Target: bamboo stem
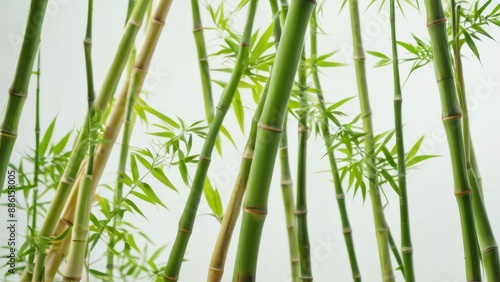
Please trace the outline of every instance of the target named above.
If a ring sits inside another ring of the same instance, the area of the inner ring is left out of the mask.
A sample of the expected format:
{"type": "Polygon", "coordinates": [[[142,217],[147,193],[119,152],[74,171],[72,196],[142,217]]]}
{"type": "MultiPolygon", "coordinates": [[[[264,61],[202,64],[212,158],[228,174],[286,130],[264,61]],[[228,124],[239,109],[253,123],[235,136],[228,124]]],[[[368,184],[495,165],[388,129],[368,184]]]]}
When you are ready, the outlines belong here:
{"type": "Polygon", "coordinates": [[[403,259],[403,266],[405,282],[415,282],[415,277],[413,263],[413,250],[411,236],[409,213],[407,190],[404,139],[402,116],[402,102],[403,100],[401,87],[397,46],[397,41],[395,15],[395,0],[390,0],[390,14],[391,36],[392,59],[393,71],[394,98],[393,102],[394,106],[394,114],[395,130],[397,154],[398,182],[399,191],[400,213],[401,239],[401,251],[403,259]]]}
{"type": "Polygon", "coordinates": [[[455,80],[458,96],[463,117],[462,123],[463,129],[463,135],[465,150],[465,155],[467,171],[472,191],[472,205],[474,216],[474,220],[477,232],[479,246],[481,253],[484,270],[488,281],[500,281],[500,261],[498,251],[498,247],[488,216],[482,193],[482,188],[479,180],[476,176],[476,170],[479,175],[474,149],[472,144],[467,103],[465,87],[465,82],[461,57],[461,48],[458,36],[460,29],[460,6],[457,6],[454,0],[451,1],[452,17],[453,47],[455,67],[455,80]]]}
{"type": "Polygon", "coordinates": [[[349,0],[354,52],[354,61],[356,72],[358,88],[358,95],[360,103],[361,115],[363,122],[363,127],[365,134],[365,149],[366,153],[365,160],[365,166],[368,174],[369,190],[372,206],[379,252],[382,276],[383,282],[395,281],[394,275],[391,263],[388,236],[389,229],[386,223],[377,180],[377,171],[375,163],[374,148],[373,129],[367,82],[366,76],[365,59],[361,34],[360,18],[359,13],[358,0],[349,0]]]}
{"type": "Polygon", "coordinates": [[[308,111],[307,92],[307,82],[305,58],[305,49],[303,49],[298,69],[299,89],[299,101],[300,107],[298,113],[299,118],[298,131],[298,151],[297,174],[297,178],[296,203],[295,212],[297,223],[297,232],[299,256],[300,260],[300,281],[313,281],[309,236],[307,222],[307,194],[306,190],[307,160],[307,141],[309,133],[307,111],[308,111]]]}
{"type": "Polygon", "coordinates": [[[184,256],[194,224],[208,169],[210,164],[212,152],[221,126],[227,111],[230,106],[239,82],[248,62],[249,49],[253,23],[255,16],[257,4],[257,0],[250,0],[245,27],[241,41],[240,48],[231,77],[223,92],[217,108],[215,116],[212,122],[207,136],[204,143],[195,175],[187,202],[179,222],[178,232],[165,269],[163,275],[165,281],[177,281],[184,256]]]}
{"type": "MultiPolygon", "coordinates": [[[[353,281],[357,282],[361,282],[361,275],[357,260],[351,228],[345,202],[345,196],[338,168],[334,150],[331,150],[327,152],[333,179],[336,197],[342,225],[344,238],[345,241],[350,263],[353,281]]],[[[318,91],[318,97],[320,109],[322,113],[320,118],[321,132],[326,148],[331,148],[333,144],[329,127],[329,123],[322,89],[319,77],[317,66],[315,62],[317,57],[317,28],[316,11],[311,15],[310,30],[311,54],[311,69],[312,77],[315,87],[318,91]]]]}
{"type": "Polygon", "coordinates": [[[191,0],[192,13],[193,19],[193,33],[196,45],[198,58],[199,67],[202,85],[204,101],[206,118],[209,124],[213,121],[214,115],[214,104],[212,95],[212,91],[210,74],[210,70],[208,62],[208,57],[205,44],[204,31],[203,27],[200,13],[198,0],[191,0]]]}
{"type": "Polygon", "coordinates": [[[26,98],[36,55],[38,50],[45,12],[48,0],[32,0],[27,21],[24,38],[12,84],[8,91],[9,96],[0,127],[0,196],[3,189],[6,174],[10,159],[17,137],[17,133],[19,122],[26,98]]]}
{"type": "Polygon", "coordinates": [[[442,4],[440,1],[426,0],[425,3],[427,15],[427,25],[431,41],[436,79],[438,86],[441,100],[442,110],[442,118],[449,146],[454,178],[455,192],[461,221],[463,241],[465,256],[467,281],[481,281],[481,274],[478,244],[476,234],[475,222],[473,214],[471,198],[471,191],[467,172],[464,142],[462,131],[461,120],[462,115],[457,98],[457,94],[454,81],[446,30],[446,19],[444,15],[442,4]]]}
{"type": "Polygon", "coordinates": [[[247,186],[247,192],[244,202],[242,221],[239,241],[233,277],[234,282],[251,282],[256,280],[256,269],[261,235],[266,214],[270,186],[276,157],[280,141],[284,118],[288,102],[304,43],[304,38],[310,15],[316,1],[306,0],[293,0],[289,10],[276,56],[270,79],[269,93],[258,125],[256,146],[252,165],[247,186]]]}

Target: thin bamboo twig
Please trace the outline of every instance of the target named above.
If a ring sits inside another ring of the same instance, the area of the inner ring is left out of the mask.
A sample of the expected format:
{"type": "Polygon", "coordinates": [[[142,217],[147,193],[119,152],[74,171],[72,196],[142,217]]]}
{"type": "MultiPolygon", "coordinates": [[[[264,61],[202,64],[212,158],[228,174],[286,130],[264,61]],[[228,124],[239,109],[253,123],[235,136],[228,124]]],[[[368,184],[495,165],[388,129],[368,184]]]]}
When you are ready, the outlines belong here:
{"type": "MultiPolygon", "coordinates": [[[[94,164],[94,159],[95,141],[89,137],[88,144],[89,156],[87,164],[86,174],[80,188],[76,206],[75,223],[72,229],[72,238],[65,272],[63,276],[63,281],[73,281],[77,282],[81,281],[82,277],[85,260],[85,256],[87,248],[87,241],[88,237],[90,216],[92,205],[91,185],[93,176],[94,164]]],[[[83,41],[86,67],[87,85],[88,112],[91,112],[95,98],[92,57],[92,30],[93,8],[93,0],[88,0],[88,9],[86,33],[83,41]]],[[[91,119],[88,122],[88,131],[91,132],[93,125],[91,119]]],[[[91,118],[90,113],[87,118],[91,118]]]]}
{"type": "Polygon", "coordinates": [[[250,0],[246,22],[235,66],[230,79],[223,92],[217,108],[215,115],[204,143],[195,175],[187,202],[179,222],[178,232],[165,269],[163,275],[165,281],[177,281],[184,256],[194,224],[208,169],[210,164],[212,152],[221,126],[227,111],[230,106],[239,82],[248,62],[249,49],[253,23],[255,16],[257,4],[258,0],[250,0]]]}
{"type": "Polygon", "coordinates": [[[359,13],[358,0],[349,0],[351,22],[354,52],[354,60],[356,72],[358,88],[358,95],[360,103],[361,113],[365,135],[365,165],[368,175],[369,189],[374,219],[379,251],[382,279],[384,282],[395,281],[395,279],[391,263],[388,236],[389,228],[386,223],[377,180],[377,171],[375,163],[374,148],[373,129],[367,82],[366,76],[365,59],[361,34],[360,18],[359,13]]]}
{"type": "Polygon", "coordinates": [[[413,262],[413,250],[411,236],[408,201],[406,177],[406,165],[403,133],[402,110],[402,102],[403,100],[401,87],[397,46],[396,24],[395,17],[395,0],[390,0],[390,14],[391,36],[392,59],[393,71],[394,98],[393,102],[394,106],[394,114],[395,130],[397,154],[398,181],[400,208],[401,245],[401,251],[403,259],[403,266],[405,282],[415,282],[415,276],[413,262]]]}
{"type": "MultiPolygon", "coordinates": [[[[334,150],[331,150],[327,152],[333,179],[336,197],[342,225],[344,238],[349,258],[353,280],[356,282],[361,282],[361,275],[358,264],[353,239],[353,233],[347,212],[345,200],[345,196],[338,168],[334,150]]],[[[315,87],[318,91],[318,97],[321,114],[320,122],[321,124],[320,129],[326,148],[331,148],[333,144],[329,127],[329,123],[322,89],[319,77],[317,65],[315,63],[317,56],[317,27],[316,12],[315,10],[311,17],[310,27],[311,59],[311,70],[313,82],[315,87]]]]}
{"type": "MultiPolygon", "coordinates": [[[[143,19],[147,5],[148,0],[139,0],[126,27],[121,41],[119,45],[114,59],[107,73],[100,91],[100,95],[93,105],[92,110],[90,113],[91,120],[95,119],[94,115],[97,115],[97,120],[100,120],[111,98],[114,93],[125,65],[134,41],[143,19]]],[[[82,161],[87,153],[88,147],[87,138],[89,137],[88,126],[89,119],[85,119],[76,147],[71,155],[63,176],[59,184],[54,197],[48,210],[46,218],[39,233],[39,236],[47,237],[53,234],[58,219],[75,182],[82,161]]],[[[33,278],[35,282],[42,279],[44,269],[45,253],[39,251],[35,266],[35,270],[33,278]]]]}
{"type": "Polygon", "coordinates": [[[468,175],[472,191],[472,201],[474,216],[478,239],[479,247],[481,251],[482,261],[486,277],[490,281],[500,281],[500,262],[497,243],[489,220],[487,210],[483,198],[480,181],[476,176],[476,170],[479,175],[474,149],[472,144],[467,103],[466,97],[465,82],[461,57],[461,48],[458,36],[460,28],[460,6],[456,5],[455,0],[451,0],[452,18],[453,47],[455,67],[455,80],[458,96],[463,117],[462,123],[463,129],[463,135],[465,150],[465,158],[468,175]]]}
{"type": "Polygon", "coordinates": [[[300,281],[313,281],[310,246],[307,219],[307,191],[306,187],[307,163],[307,141],[309,133],[308,122],[307,80],[305,58],[305,49],[304,47],[298,69],[299,101],[300,106],[298,113],[299,122],[298,125],[298,147],[297,178],[296,203],[295,210],[297,225],[297,231],[300,271],[300,281]]]}
{"type": "Polygon", "coordinates": [[[442,108],[442,118],[445,129],[449,147],[454,178],[454,190],[459,210],[462,229],[463,244],[464,248],[467,281],[481,281],[481,273],[478,244],[477,238],[471,198],[471,191],[467,172],[464,142],[464,136],[462,132],[461,119],[462,114],[458,102],[454,79],[446,30],[446,20],[441,1],[427,0],[425,2],[427,17],[427,26],[431,42],[436,80],[439,90],[442,108]]]}
{"type": "Polygon", "coordinates": [[[233,277],[234,282],[252,282],[256,280],[256,271],[259,248],[265,217],[267,213],[267,204],[274,166],[281,137],[283,122],[287,108],[288,102],[304,44],[304,38],[309,20],[315,1],[307,0],[293,0],[289,10],[276,56],[270,79],[269,93],[258,125],[256,146],[252,165],[247,186],[247,191],[244,202],[242,221],[239,241],[233,277]]]}
{"type": "Polygon", "coordinates": [[[20,118],[27,95],[29,84],[32,74],[33,67],[36,55],[38,50],[45,12],[48,0],[32,0],[27,21],[22,47],[19,55],[17,65],[12,84],[8,91],[9,96],[0,127],[0,196],[3,189],[6,174],[10,159],[17,137],[17,132],[20,118]]]}

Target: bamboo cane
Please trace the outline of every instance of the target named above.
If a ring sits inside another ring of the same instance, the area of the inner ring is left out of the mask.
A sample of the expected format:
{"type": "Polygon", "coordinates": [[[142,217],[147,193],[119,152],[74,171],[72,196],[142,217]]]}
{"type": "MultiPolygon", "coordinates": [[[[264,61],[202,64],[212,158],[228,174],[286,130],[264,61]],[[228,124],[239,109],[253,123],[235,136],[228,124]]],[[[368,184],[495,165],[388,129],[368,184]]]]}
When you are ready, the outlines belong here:
{"type": "Polygon", "coordinates": [[[0,195],[3,189],[6,173],[17,136],[17,132],[20,118],[27,95],[29,84],[31,77],[35,58],[38,50],[45,12],[48,0],[32,0],[31,2],[24,38],[12,84],[8,91],[9,96],[0,127],[0,195]]]}
{"type": "Polygon", "coordinates": [[[471,200],[471,191],[468,178],[466,164],[464,143],[461,125],[461,118],[462,114],[457,99],[457,94],[454,81],[446,30],[446,20],[441,1],[427,0],[425,2],[427,17],[427,25],[431,41],[436,81],[438,86],[441,100],[443,125],[444,125],[449,146],[454,178],[455,192],[461,221],[463,242],[465,255],[467,281],[481,281],[481,273],[479,257],[479,252],[471,200]]]}
{"type": "Polygon", "coordinates": [[[211,156],[219,130],[221,126],[226,113],[231,104],[233,98],[244,70],[246,69],[253,23],[257,5],[257,0],[251,0],[249,4],[248,12],[245,26],[235,66],[230,79],[223,92],[217,108],[216,114],[213,120],[203,146],[199,161],[188,199],[179,222],[178,232],[165,269],[163,275],[165,281],[177,281],[184,256],[194,224],[196,216],[196,212],[199,204],[208,169],[210,164],[211,156]]]}
{"type": "Polygon", "coordinates": [[[297,175],[297,180],[296,201],[295,212],[297,224],[297,231],[300,271],[300,281],[313,281],[311,262],[310,246],[307,222],[307,194],[306,190],[307,160],[307,141],[309,133],[307,111],[308,113],[307,88],[307,82],[305,58],[305,48],[302,53],[298,69],[299,87],[299,103],[300,105],[298,113],[299,118],[298,131],[298,152],[297,175]]]}
{"type": "Polygon", "coordinates": [[[483,197],[480,181],[476,176],[476,170],[479,175],[474,149],[472,144],[465,87],[465,82],[461,57],[461,47],[458,39],[458,35],[460,27],[459,12],[460,6],[457,6],[454,0],[451,3],[452,13],[453,48],[455,67],[455,80],[458,97],[463,117],[462,123],[465,152],[466,165],[472,193],[472,201],[475,225],[477,232],[479,247],[481,251],[483,265],[488,281],[500,281],[500,262],[496,240],[491,227],[483,197]]]}
{"type": "Polygon", "coordinates": [[[400,81],[399,64],[397,48],[396,26],[395,17],[395,0],[390,0],[390,14],[391,36],[392,60],[394,82],[393,80],[394,90],[394,115],[397,155],[398,181],[400,209],[401,243],[401,251],[403,259],[403,265],[405,281],[408,282],[415,282],[415,277],[413,263],[413,250],[411,237],[407,191],[405,158],[404,139],[402,117],[402,93],[400,81]]]}
{"type": "Polygon", "coordinates": [[[382,281],[395,281],[394,275],[391,263],[388,236],[389,229],[386,223],[377,180],[377,170],[375,164],[373,130],[367,82],[366,78],[365,59],[361,35],[360,18],[359,13],[358,0],[349,0],[354,52],[354,60],[356,72],[361,113],[365,135],[365,149],[366,153],[365,160],[365,164],[368,175],[369,189],[372,206],[379,252],[382,276],[382,281]]]}
{"type": "Polygon", "coordinates": [[[304,38],[310,15],[316,1],[306,0],[293,0],[289,10],[276,56],[270,79],[269,93],[259,122],[255,152],[247,186],[247,193],[245,198],[239,242],[233,277],[233,281],[244,282],[256,281],[256,268],[261,235],[266,214],[269,189],[276,157],[280,141],[284,117],[286,112],[288,101],[297,69],[304,43],[304,38]]]}
{"type": "MultiPolygon", "coordinates": [[[[77,282],[81,281],[84,265],[89,229],[90,214],[92,205],[91,190],[91,186],[93,175],[95,143],[90,137],[88,141],[89,155],[86,174],[80,188],[76,206],[75,223],[72,230],[72,238],[65,272],[63,276],[64,281],[73,281],[77,282]]],[[[86,33],[83,41],[86,67],[87,85],[88,109],[89,113],[88,118],[91,118],[90,112],[92,108],[95,98],[92,59],[92,30],[93,8],[93,0],[88,0],[88,11],[86,33]]],[[[93,125],[90,119],[88,123],[90,132],[93,125]]]]}
{"type": "MultiPolygon", "coordinates": [[[[353,237],[345,202],[345,196],[338,169],[334,150],[332,150],[327,153],[329,161],[333,179],[337,202],[339,210],[343,231],[344,238],[349,258],[353,280],[356,282],[361,282],[361,276],[355,252],[353,237]]],[[[326,148],[331,148],[333,144],[330,131],[328,118],[326,114],[327,110],[325,105],[324,98],[317,67],[315,63],[317,56],[317,31],[316,8],[311,17],[310,27],[311,57],[311,69],[312,77],[315,87],[318,91],[318,99],[321,112],[320,124],[321,132],[326,148]]]]}
{"type": "Polygon", "coordinates": [[[208,58],[205,43],[204,32],[200,12],[198,0],[191,0],[192,13],[193,17],[193,33],[196,45],[201,79],[203,92],[204,101],[206,118],[209,124],[213,121],[214,115],[214,104],[212,95],[212,91],[210,74],[210,70],[208,62],[208,58]]]}
{"type": "MultiPolygon", "coordinates": [[[[92,181],[91,192],[92,198],[95,193],[95,190],[104,170],[114,143],[121,128],[124,118],[126,104],[129,91],[129,86],[132,80],[136,79],[136,87],[132,91],[134,103],[138,96],[145,80],[158,39],[159,39],[164,22],[169,10],[172,0],[161,0],[156,6],[149,21],[145,36],[141,48],[134,65],[132,78],[127,81],[119,96],[116,100],[114,106],[106,124],[106,130],[103,138],[111,142],[100,143],[96,151],[94,170],[94,176],[92,181]]],[[[73,224],[74,209],[67,205],[55,233],[58,234],[73,224]]],[[[54,250],[55,252],[64,253],[65,247],[61,246],[58,250],[54,250]]],[[[59,259],[54,260],[54,264],[60,264],[62,258],[59,254],[59,259]]],[[[73,195],[68,203],[73,199],[77,197],[73,195]]]]}

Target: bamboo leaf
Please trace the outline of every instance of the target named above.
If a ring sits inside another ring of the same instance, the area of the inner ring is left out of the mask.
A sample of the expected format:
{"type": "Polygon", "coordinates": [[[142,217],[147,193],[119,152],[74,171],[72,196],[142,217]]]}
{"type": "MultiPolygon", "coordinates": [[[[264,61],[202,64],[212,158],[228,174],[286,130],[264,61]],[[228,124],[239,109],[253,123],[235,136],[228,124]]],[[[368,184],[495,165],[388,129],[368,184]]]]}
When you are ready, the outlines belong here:
{"type": "Polygon", "coordinates": [[[417,156],[408,160],[407,159],[406,166],[407,168],[414,166],[419,163],[425,160],[437,157],[439,157],[439,155],[421,155],[417,156]]]}
{"type": "Polygon", "coordinates": [[[417,153],[423,141],[424,137],[423,135],[414,145],[411,149],[407,154],[406,157],[406,159],[410,159],[414,157],[417,153]]]}
{"type": "Polygon", "coordinates": [[[139,214],[146,219],[148,218],[144,215],[144,214],[137,206],[134,202],[129,199],[124,199],[124,202],[129,206],[135,211],[139,214]]]}
{"type": "Polygon", "coordinates": [[[44,156],[48,147],[49,144],[52,137],[56,121],[56,118],[54,118],[47,129],[39,145],[39,154],[40,156],[44,156]]]}
{"type": "Polygon", "coordinates": [[[157,167],[158,168],[154,168],[151,172],[154,177],[168,187],[173,190],[177,192],[178,192],[174,185],[172,183],[165,174],[163,170],[161,168],[157,167]]]}
{"type": "Polygon", "coordinates": [[[381,169],[380,172],[384,179],[387,180],[387,181],[393,189],[399,196],[400,192],[399,188],[394,180],[394,179],[385,169],[381,169]]]}
{"type": "Polygon", "coordinates": [[[66,146],[68,142],[72,132],[71,131],[67,133],[58,143],[53,146],[52,145],[51,151],[55,154],[57,155],[61,153],[66,146]]]}
{"type": "Polygon", "coordinates": [[[480,61],[481,61],[479,52],[476,45],[474,41],[471,37],[469,33],[465,30],[464,29],[463,33],[465,41],[471,50],[478,59],[480,61]]]}
{"type": "Polygon", "coordinates": [[[244,133],[244,111],[242,103],[241,96],[239,90],[236,90],[235,93],[232,103],[233,109],[235,113],[238,123],[242,132],[244,133]]]}
{"type": "Polygon", "coordinates": [[[214,214],[216,215],[220,222],[223,214],[222,202],[221,201],[220,195],[217,189],[214,189],[210,182],[208,178],[205,179],[204,191],[205,197],[209,206],[214,214]]]}
{"type": "Polygon", "coordinates": [[[163,207],[167,209],[168,209],[165,205],[159,198],[154,191],[150,185],[144,182],[140,182],[139,187],[145,194],[148,197],[154,201],[154,203],[158,204],[163,207]]]}
{"type": "Polygon", "coordinates": [[[135,154],[131,154],[131,167],[132,179],[135,184],[138,181],[139,177],[139,171],[136,160],[135,154]]]}

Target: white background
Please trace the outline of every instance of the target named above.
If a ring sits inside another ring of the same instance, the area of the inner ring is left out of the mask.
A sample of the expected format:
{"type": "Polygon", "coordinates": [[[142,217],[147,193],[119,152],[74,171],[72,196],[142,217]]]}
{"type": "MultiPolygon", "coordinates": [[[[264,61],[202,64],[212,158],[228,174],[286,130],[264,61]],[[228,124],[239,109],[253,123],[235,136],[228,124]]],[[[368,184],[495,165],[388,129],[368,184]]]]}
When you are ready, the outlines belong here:
{"type": "MultiPolygon", "coordinates": [[[[441,155],[408,174],[408,188],[416,274],[418,281],[440,282],[465,281],[465,275],[460,225],[457,207],[453,192],[453,181],[447,145],[441,121],[440,103],[432,67],[426,66],[414,73],[404,88],[404,104],[405,142],[407,150],[421,135],[427,135],[420,153],[441,155]]],[[[42,104],[42,133],[56,114],[58,118],[55,136],[59,138],[71,128],[79,128],[87,108],[84,60],[82,44],[86,21],[87,1],[50,0],[42,35],[42,104]]],[[[168,115],[178,115],[190,123],[204,118],[204,112],[195,46],[192,34],[190,1],[174,1],[152,63],[145,90],[149,91],[151,104],[168,115]]],[[[500,75],[498,68],[498,43],[487,39],[478,45],[482,58],[482,66],[465,47],[464,62],[466,84],[468,93],[472,135],[483,180],[485,199],[494,233],[500,235],[500,209],[497,203],[500,198],[498,183],[499,125],[496,110],[499,105],[500,75]]],[[[308,159],[308,180],[309,228],[315,281],[352,281],[332,183],[328,173],[317,173],[329,169],[322,141],[311,136],[308,159]]],[[[331,1],[325,6],[321,24],[326,34],[320,37],[320,54],[340,49],[333,60],[348,63],[347,67],[324,70],[322,81],[327,101],[332,102],[357,94],[354,68],[352,64],[350,23],[347,9],[339,13],[340,1],[331,1]]],[[[270,203],[259,254],[258,281],[285,281],[289,271],[288,248],[279,180],[278,163],[270,194],[270,203]]],[[[0,90],[0,107],[5,108],[8,90],[14,72],[29,5],[29,0],[0,0],[0,90]]],[[[122,34],[127,1],[96,0],[94,10],[94,29],[93,48],[95,82],[98,89],[122,34]]],[[[370,204],[350,191],[346,199],[363,281],[380,281],[380,269],[370,204]]],[[[157,185],[158,194],[171,211],[142,204],[149,221],[127,214],[129,218],[151,236],[158,246],[172,243],[175,238],[177,223],[189,191],[178,177],[173,176],[180,194],[157,185]]],[[[197,219],[179,281],[204,281],[219,225],[213,217],[200,215],[197,219]]],[[[392,72],[390,67],[373,69],[376,60],[368,56],[368,82],[376,132],[393,129],[392,72]]],[[[377,16],[377,6],[364,11],[370,1],[360,1],[365,48],[390,54],[390,35],[387,4],[377,16]]],[[[240,161],[241,153],[225,141],[223,158],[215,155],[209,174],[220,190],[224,204],[228,200],[237,171],[232,167],[240,161]]],[[[13,159],[17,162],[21,153],[33,147],[34,139],[34,76],[22,116],[13,159]]],[[[412,33],[424,39],[428,38],[425,26],[425,11],[417,12],[406,5],[406,19],[398,12],[398,40],[411,40],[412,33]]],[[[387,220],[397,241],[400,237],[398,199],[390,187],[385,187],[389,203],[386,209],[387,220]]],[[[255,25],[265,30],[271,19],[268,1],[260,1],[255,25]]],[[[225,121],[241,151],[245,140],[231,111],[225,121]]],[[[228,256],[224,281],[230,281],[238,237],[237,229],[228,256]]],[[[113,184],[118,159],[116,149],[101,183],[113,184]]],[[[145,129],[137,127],[131,142],[133,146],[150,146],[151,137],[141,134],[145,129]]],[[[290,121],[291,170],[295,171],[296,122],[290,121]]],[[[206,32],[209,51],[217,50],[218,41],[215,32],[206,32]]],[[[342,110],[354,116],[359,112],[358,100],[352,100],[342,110]]],[[[204,26],[213,26],[204,5],[208,2],[214,5],[220,1],[204,0],[202,7],[204,26]]],[[[251,94],[243,92],[244,105],[254,110],[251,94]]],[[[235,20],[235,29],[240,30],[245,14],[242,10],[235,20]]],[[[203,199],[198,214],[208,213],[208,208],[203,199]]],[[[220,97],[221,88],[214,84],[214,101],[220,97]]],[[[252,111],[246,110],[246,126],[248,131],[252,111]]],[[[402,78],[407,76],[409,64],[404,64],[402,78]]],[[[168,255],[166,251],[158,262],[165,264],[168,255]]],[[[218,61],[211,61],[211,68],[221,67],[218,61]]],[[[498,30],[493,28],[492,36],[500,39],[498,30]]],[[[408,57],[404,50],[400,49],[400,58],[408,57]]],[[[233,8],[238,2],[234,0],[226,3],[233,8]]],[[[202,148],[199,139],[194,148],[202,148]]],[[[397,271],[398,282],[404,280],[397,271]]],[[[174,167],[170,174],[178,175],[174,167]]],[[[104,270],[104,259],[99,267],[104,270]]]]}

